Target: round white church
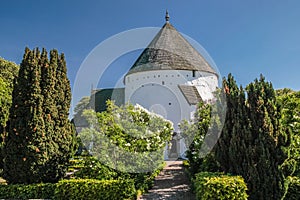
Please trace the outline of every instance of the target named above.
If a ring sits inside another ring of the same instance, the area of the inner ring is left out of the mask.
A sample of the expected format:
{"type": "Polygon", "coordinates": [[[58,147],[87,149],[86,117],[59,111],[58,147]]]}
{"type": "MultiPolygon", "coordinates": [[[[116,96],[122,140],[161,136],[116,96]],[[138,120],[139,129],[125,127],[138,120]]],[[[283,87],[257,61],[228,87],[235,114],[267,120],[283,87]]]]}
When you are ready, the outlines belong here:
{"type": "MultiPolygon", "coordinates": [[[[210,102],[213,98],[213,93],[218,86],[218,74],[198,51],[170,24],[168,12],[166,14],[166,22],[151,42],[138,58],[125,76],[124,79],[125,89],[118,88],[122,94],[117,97],[124,95],[124,99],[121,102],[129,102],[133,104],[138,104],[150,111],[154,112],[173,122],[174,126],[174,138],[173,143],[176,147],[173,146],[173,155],[166,153],[164,158],[175,157],[184,157],[186,149],[184,141],[180,140],[180,135],[178,125],[182,120],[192,120],[197,105],[199,101],[210,102]]],[[[105,91],[105,89],[96,91],[100,93],[105,91]]],[[[116,99],[119,103],[120,99],[116,99]]]]}

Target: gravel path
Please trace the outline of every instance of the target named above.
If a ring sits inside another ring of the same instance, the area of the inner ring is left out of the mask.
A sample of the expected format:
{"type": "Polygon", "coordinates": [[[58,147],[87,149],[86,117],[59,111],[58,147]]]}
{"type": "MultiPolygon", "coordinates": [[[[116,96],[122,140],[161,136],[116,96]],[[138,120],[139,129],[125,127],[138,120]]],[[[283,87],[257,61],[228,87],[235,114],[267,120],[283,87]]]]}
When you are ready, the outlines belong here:
{"type": "Polygon", "coordinates": [[[156,177],[153,188],[149,190],[147,194],[145,194],[138,199],[140,200],[195,200],[195,196],[194,195],[190,190],[190,183],[188,178],[184,170],[183,166],[182,161],[166,161],[167,165],[166,166],[158,176],[156,177]]]}

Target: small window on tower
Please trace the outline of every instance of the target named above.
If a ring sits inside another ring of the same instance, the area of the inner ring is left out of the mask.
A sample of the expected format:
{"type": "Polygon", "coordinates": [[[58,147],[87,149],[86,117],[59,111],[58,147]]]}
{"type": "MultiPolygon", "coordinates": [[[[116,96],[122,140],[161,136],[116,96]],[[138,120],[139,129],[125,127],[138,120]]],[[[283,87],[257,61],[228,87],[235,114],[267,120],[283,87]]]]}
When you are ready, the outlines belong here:
{"type": "Polygon", "coordinates": [[[162,81],[162,85],[165,85],[165,83],[166,82],[162,81]]]}
{"type": "Polygon", "coordinates": [[[196,75],[196,71],[194,69],[192,72],[192,76],[195,77],[196,75]]]}

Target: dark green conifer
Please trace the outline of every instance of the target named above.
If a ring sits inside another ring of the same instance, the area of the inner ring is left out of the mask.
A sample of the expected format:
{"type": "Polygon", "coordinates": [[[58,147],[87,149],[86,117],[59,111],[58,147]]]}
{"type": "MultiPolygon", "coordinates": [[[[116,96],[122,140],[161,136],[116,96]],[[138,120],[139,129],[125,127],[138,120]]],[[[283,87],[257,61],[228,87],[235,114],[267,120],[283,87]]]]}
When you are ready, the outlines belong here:
{"type": "Polygon", "coordinates": [[[227,106],[228,112],[226,118],[225,125],[215,150],[215,155],[220,164],[225,172],[240,175],[242,175],[246,182],[249,190],[249,199],[281,199],[284,192],[284,176],[279,166],[284,162],[285,156],[282,150],[283,146],[287,145],[287,136],[283,133],[279,122],[280,116],[280,111],[277,107],[275,93],[271,83],[266,82],[263,76],[246,87],[247,97],[242,87],[239,90],[232,76],[230,74],[228,79],[224,81],[224,86],[227,97],[227,106]]]}
{"type": "Polygon", "coordinates": [[[10,127],[8,135],[5,139],[4,154],[4,178],[10,183],[26,183],[49,182],[55,182],[64,176],[67,167],[68,159],[72,156],[74,143],[74,133],[68,119],[68,110],[70,103],[70,98],[64,98],[64,96],[70,97],[70,89],[69,82],[66,76],[66,67],[59,67],[61,61],[56,50],[50,51],[50,62],[48,59],[46,50],[44,48],[41,54],[38,49],[32,50],[26,48],[22,63],[21,64],[18,78],[13,91],[13,101],[10,116],[10,127]],[[60,69],[64,75],[60,81],[57,80],[57,74],[60,69]],[[58,102],[65,105],[63,110],[58,106],[58,102]],[[61,82],[65,84],[63,87],[61,82]]]}
{"type": "Polygon", "coordinates": [[[32,179],[38,179],[35,169],[37,165],[37,159],[39,151],[39,143],[42,142],[35,139],[40,139],[39,135],[42,134],[44,127],[44,123],[42,117],[42,106],[43,98],[40,87],[41,71],[38,62],[39,52],[36,50],[30,51],[27,47],[21,64],[18,77],[14,87],[13,94],[12,107],[10,113],[10,126],[8,135],[5,139],[4,152],[4,177],[8,182],[15,183],[28,183],[33,182],[32,179]],[[30,174],[29,172],[35,172],[30,174]]]}

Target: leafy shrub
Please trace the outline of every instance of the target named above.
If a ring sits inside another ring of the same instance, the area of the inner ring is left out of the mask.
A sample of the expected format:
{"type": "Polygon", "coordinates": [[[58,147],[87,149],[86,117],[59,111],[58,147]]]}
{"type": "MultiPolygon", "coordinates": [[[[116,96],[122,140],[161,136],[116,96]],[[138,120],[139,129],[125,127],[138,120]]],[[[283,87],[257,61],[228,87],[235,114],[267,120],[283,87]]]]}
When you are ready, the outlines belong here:
{"type": "Polygon", "coordinates": [[[298,200],[300,196],[300,178],[298,177],[288,177],[288,180],[289,184],[287,193],[285,197],[285,200],[298,200]]]}
{"type": "Polygon", "coordinates": [[[103,164],[97,159],[91,156],[87,157],[86,156],[83,160],[83,167],[78,171],[74,174],[74,178],[87,179],[107,180],[114,180],[121,176],[119,171],[116,170],[108,167],[103,164]]]}
{"type": "Polygon", "coordinates": [[[85,146],[88,152],[95,157],[102,161],[105,165],[120,171],[132,173],[151,172],[158,168],[163,161],[163,154],[167,142],[170,142],[173,132],[172,123],[157,115],[149,112],[140,106],[134,106],[129,104],[119,107],[115,105],[112,101],[107,101],[107,110],[98,114],[93,110],[87,110],[83,111],[83,115],[89,124],[87,128],[83,128],[79,134],[81,141],[85,146]]]}
{"type": "Polygon", "coordinates": [[[57,187],[55,191],[55,199],[68,199],[72,200],[91,199],[105,199],[110,200],[131,199],[135,199],[136,193],[134,186],[134,182],[131,180],[103,180],[81,179],[76,180],[64,180],[57,183],[57,187]]]}
{"type": "Polygon", "coordinates": [[[198,200],[205,200],[209,199],[222,200],[233,199],[242,200],[247,199],[248,196],[246,192],[247,188],[247,187],[242,177],[238,176],[234,176],[226,175],[221,173],[201,172],[197,174],[196,174],[194,179],[193,180],[194,187],[196,191],[196,196],[198,200]]]}
{"type": "Polygon", "coordinates": [[[91,157],[85,157],[84,159],[84,163],[82,168],[74,174],[72,178],[78,179],[87,179],[108,180],[125,180],[130,179],[134,180],[135,189],[140,191],[142,192],[146,191],[153,185],[154,179],[160,172],[163,168],[165,164],[162,164],[155,170],[151,172],[143,173],[132,173],[122,172],[115,169],[109,167],[100,162],[99,160],[94,157],[90,156],[91,157]]]}
{"type": "Polygon", "coordinates": [[[22,185],[24,184],[6,185],[0,185],[0,199],[8,199],[12,198],[25,199],[52,199],[54,195],[55,188],[55,184],[47,183],[39,183],[41,184],[22,185]]]}
{"type": "Polygon", "coordinates": [[[89,199],[105,199],[109,200],[130,199],[135,199],[136,195],[136,191],[134,187],[134,180],[103,180],[81,179],[78,180],[63,180],[55,184],[47,183],[25,185],[21,184],[9,185],[0,185],[0,199],[65,199],[74,200],[89,199]]]}

